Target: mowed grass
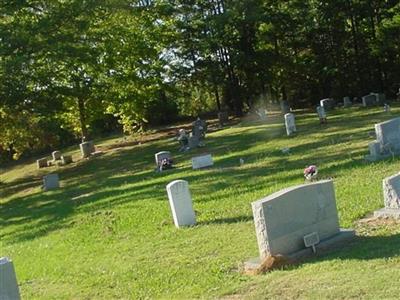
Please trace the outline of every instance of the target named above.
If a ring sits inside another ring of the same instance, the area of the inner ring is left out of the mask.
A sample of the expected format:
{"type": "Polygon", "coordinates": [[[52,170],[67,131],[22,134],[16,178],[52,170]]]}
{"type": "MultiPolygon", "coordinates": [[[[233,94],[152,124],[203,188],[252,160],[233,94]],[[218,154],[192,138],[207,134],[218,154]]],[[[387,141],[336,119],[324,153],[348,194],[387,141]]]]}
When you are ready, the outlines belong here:
{"type": "MultiPolygon", "coordinates": [[[[53,167],[36,171],[35,161],[1,170],[1,244],[0,255],[13,258],[23,299],[67,299],[214,298],[314,298],[351,298],[398,299],[400,291],[400,224],[395,222],[356,223],[356,221],[383,206],[382,179],[400,171],[400,158],[395,158],[369,164],[364,160],[375,124],[400,115],[400,107],[394,106],[391,114],[384,114],[381,108],[367,109],[339,109],[329,114],[329,125],[320,127],[315,113],[300,111],[296,113],[298,133],[291,137],[286,137],[282,116],[273,116],[266,122],[243,121],[236,125],[207,135],[207,147],[186,153],[177,152],[177,141],[166,139],[108,151],[102,156],[89,160],[81,160],[66,167],[53,167]],[[358,236],[354,242],[302,264],[258,276],[247,276],[240,272],[242,263],[248,258],[258,256],[258,251],[250,203],[283,188],[304,183],[302,171],[308,164],[317,164],[321,178],[333,178],[341,227],[356,227],[358,236]],[[165,188],[166,184],[175,179],[184,179],[189,182],[197,218],[197,226],[177,230],[173,224],[165,188]],[[177,168],[160,173],[154,172],[154,153],[163,150],[172,151],[177,168]],[[197,171],[191,169],[191,156],[203,152],[212,152],[215,164],[213,168],[197,171]],[[44,192],[40,189],[41,177],[50,172],[58,172],[62,183],[59,190],[44,192]],[[281,148],[290,147],[290,155],[282,154],[281,148]],[[244,159],[245,165],[239,166],[239,158],[244,159]]],[[[119,139],[99,141],[100,146],[110,146],[119,139]]],[[[79,156],[77,147],[68,149],[76,160],[79,156]]]]}

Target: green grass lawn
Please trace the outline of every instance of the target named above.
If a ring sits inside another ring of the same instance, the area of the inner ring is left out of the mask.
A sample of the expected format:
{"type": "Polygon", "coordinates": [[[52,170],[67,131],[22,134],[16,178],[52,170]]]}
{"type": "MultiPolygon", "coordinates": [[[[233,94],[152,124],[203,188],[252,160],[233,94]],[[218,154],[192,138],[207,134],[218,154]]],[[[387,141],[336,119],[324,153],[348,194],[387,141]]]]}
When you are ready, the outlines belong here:
{"type": "MultiPolygon", "coordinates": [[[[400,115],[400,106],[394,106],[391,115],[383,113],[382,108],[366,109],[340,109],[329,115],[328,126],[320,126],[315,113],[298,112],[296,116],[298,133],[292,137],[286,137],[282,116],[271,117],[266,123],[245,121],[231,127],[211,133],[207,137],[207,148],[185,153],[177,153],[177,141],[166,139],[106,151],[104,155],[87,161],[82,160],[66,167],[54,167],[37,170],[34,161],[1,170],[1,244],[0,255],[13,258],[23,299],[78,299],[199,298],[309,298],[313,299],[330,298],[398,299],[400,291],[400,222],[356,222],[383,205],[382,179],[400,171],[400,159],[396,158],[374,163],[364,162],[374,124],[400,115]],[[258,256],[258,251],[250,203],[283,188],[303,183],[303,168],[310,164],[317,164],[320,178],[333,178],[341,227],[357,227],[357,238],[352,243],[299,265],[257,276],[247,276],[240,272],[241,265],[247,258],[258,256]],[[198,224],[192,228],[176,229],[173,224],[165,187],[171,180],[184,179],[189,182],[198,224]],[[154,153],[163,150],[173,151],[177,169],[155,173],[154,153]],[[213,168],[197,171],[191,169],[190,156],[204,152],[212,153],[215,164],[213,168]],[[54,171],[59,172],[62,187],[56,191],[41,192],[41,176],[54,171]],[[291,155],[283,155],[280,150],[290,146],[291,155]],[[239,158],[244,158],[245,165],[239,166],[239,158]]],[[[107,147],[119,141],[119,137],[112,140],[102,140],[100,146],[107,147]]],[[[77,160],[78,147],[67,149],[77,160]]]]}

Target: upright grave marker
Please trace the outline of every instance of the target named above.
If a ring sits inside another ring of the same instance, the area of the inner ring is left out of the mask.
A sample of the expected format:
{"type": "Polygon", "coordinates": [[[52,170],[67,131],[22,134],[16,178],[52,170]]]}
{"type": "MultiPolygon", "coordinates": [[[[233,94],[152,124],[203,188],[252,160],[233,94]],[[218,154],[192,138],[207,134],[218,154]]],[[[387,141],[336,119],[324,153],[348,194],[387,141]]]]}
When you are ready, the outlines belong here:
{"type": "Polygon", "coordinates": [[[343,98],[343,105],[346,109],[347,108],[352,106],[352,101],[351,103],[350,97],[347,96],[343,98]]]}
{"type": "Polygon", "coordinates": [[[191,196],[188,182],[184,180],[176,180],[169,183],[166,187],[170,206],[173,217],[174,223],[177,228],[184,226],[188,226],[193,225],[196,223],[194,210],[193,209],[191,196]]]}
{"type": "Polygon", "coordinates": [[[48,167],[48,163],[47,158],[43,158],[39,159],[35,162],[37,162],[37,167],[38,169],[46,167],[48,167]]]}
{"type": "Polygon", "coordinates": [[[43,189],[46,191],[59,188],[60,186],[59,182],[59,178],[58,174],[48,174],[43,177],[43,189]]]}
{"type": "Polygon", "coordinates": [[[224,111],[223,112],[219,112],[218,115],[219,122],[221,126],[222,126],[229,122],[229,117],[228,112],[224,111]]]}
{"type": "Polygon", "coordinates": [[[320,106],[322,106],[326,111],[331,110],[335,108],[335,104],[336,104],[334,99],[331,98],[328,98],[320,100],[320,106]]]}
{"type": "Polygon", "coordinates": [[[385,207],[384,208],[374,212],[374,217],[392,217],[400,219],[400,173],[389,177],[383,180],[383,189],[384,203],[385,207]]]}
{"type": "Polygon", "coordinates": [[[72,155],[63,155],[62,157],[61,155],[61,160],[63,165],[65,165],[69,164],[73,162],[72,155]]]}
{"type": "Polygon", "coordinates": [[[325,124],[327,123],[327,119],[325,110],[323,106],[318,106],[317,109],[317,113],[319,118],[320,124],[325,124]]]}
{"type": "Polygon", "coordinates": [[[400,154],[400,117],[399,117],[381,123],[375,124],[376,141],[369,143],[370,154],[365,158],[370,161],[374,161],[392,156],[400,154]]]}
{"type": "Polygon", "coordinates": [[[363,96],[362,99],[362,103],[364,107],[368,107],[376,105],[377,103],[376,95],[371,93],[371,94],[363,96]]]}
{"type": "Polygon", "coordinates": [[[93,141],[88,141],[80,144],[80,149],[82,157],[82,158],[86,158],[90,157],[90,156],[94,151],[95,153],[95,147],[93,141]]]}
{"type": "Polygon", "coordinates": [[[262,260],[270,256],[282,255],[291,259],[295,259],[312,254],[312,251],[307,247],[311,246],[315,250],[324,249],[331,245],[340,241],[348,239],[354,236],[354,231],[350,230],[340,230],[333,183],[331,179],[323,181],[301,185],[285,189],[252,203],[253,214],[260,256],[259,260],[247,262],[245,267],[249,270],[257,268],[262,260]]]}
{"type": "Polygon", "coordinates": [[[6,257],[2,257],[0,260],[0,300],[19,300],[20,298],[19,289],[16,276],[15,270],[12,261],[6,257]]]}
{"type": "Polygon", "coordinates": [[[52,154],[53,161],[61,160],[61,152],[59,151],[53,151],[52,154]]]}
{"type": "Polygon", "coordinates": [[[296,132],[295,117],[293,113],[286,113],[284,117],[285,121],[285,125],[287,134],[289,136],[295,132],[296,132]]]}

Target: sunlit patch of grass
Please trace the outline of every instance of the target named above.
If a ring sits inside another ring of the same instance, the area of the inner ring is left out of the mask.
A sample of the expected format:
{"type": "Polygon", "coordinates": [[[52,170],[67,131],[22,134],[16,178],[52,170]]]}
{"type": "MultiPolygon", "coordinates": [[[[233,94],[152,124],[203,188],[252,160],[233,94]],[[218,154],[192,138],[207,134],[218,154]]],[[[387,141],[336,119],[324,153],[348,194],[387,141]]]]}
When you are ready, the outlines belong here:
{"type": "MultiPolygon", "coordinates": [[[[400,114],[400,108],[392,105],[392,115],[385,114],[379,109],[339,109],[329,114],[329,125],[320,126],[314,112],[296,112],[298,133],[291,137],[286,137],[282,116],[274,116],[264,123],[247,121],[207,135],[207,147],[186,153],[177,152],[177,143],[169,139],[113,149],[92,160],[81,160],[67,167],[53,167],[37,171],[34,161],[1,171],[1,254],[14,259],[23,298],[55,299],[172,298],[211,298],[234,294],[238,297],[259,298],[326,298],[349,298],[353,297],[396,298],[400,289],[392,281],[400,275],[399,224],[358,227],[359,237],[353,244],[299,266],[257,277],[247,277],[239,272],[241,262],[258,254],[250,203],[260,198],[286,187],[304,182],[302,172],[306,165],[317,164],[321,178],[334,178],[338,210],[342,227],[352,227],[355,221],[383,205],[381,186],[382,179],[399,171],[400,159],[396,158],[374,163],[366,163],[364,159],[374,124],[400,114]],[[189,182],[198,221],[196,226],[179,230],[174,228],[164,185],[175,179],[185,179],[189,182]],[[161,173],[154,172],[154,153],[162,150],[173,151],[177,168],[161,173]],[[191,169],[190,156],[205,152],[212,153],[215,164],[213,168],[197,171],[191,169]],[[58,172],[61,180],[61,189],[45,193],[40,190],[41,176],[49,172],[58,172]],[[282,148],[290,148],[290,154],[282,154],[282,148]],[[241,158],[245,161],[243,167],[238,163],[241,158]]],[[[105,146],[120,142],[120,138],[97,141],[97,145],[105,146]]],[[[79,154],[77,147],[68,149],[77,161],[79,154]]]]}

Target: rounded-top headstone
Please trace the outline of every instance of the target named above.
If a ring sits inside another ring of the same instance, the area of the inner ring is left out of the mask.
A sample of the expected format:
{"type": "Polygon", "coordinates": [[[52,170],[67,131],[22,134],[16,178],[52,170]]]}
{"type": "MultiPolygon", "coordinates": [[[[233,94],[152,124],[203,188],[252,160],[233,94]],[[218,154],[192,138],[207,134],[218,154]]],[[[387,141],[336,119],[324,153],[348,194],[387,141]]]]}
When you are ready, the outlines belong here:
{"type": "Polygon", "coordinates": [[[176,180],[169,183],[166,187],[170,206],[175,226],[178,228],[182,226],[188,226],[193,225],[196,223],[194,210],[193,209],[191,196],[188,182],[184,180],[176,180]]]}

